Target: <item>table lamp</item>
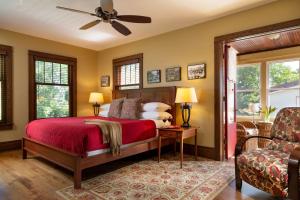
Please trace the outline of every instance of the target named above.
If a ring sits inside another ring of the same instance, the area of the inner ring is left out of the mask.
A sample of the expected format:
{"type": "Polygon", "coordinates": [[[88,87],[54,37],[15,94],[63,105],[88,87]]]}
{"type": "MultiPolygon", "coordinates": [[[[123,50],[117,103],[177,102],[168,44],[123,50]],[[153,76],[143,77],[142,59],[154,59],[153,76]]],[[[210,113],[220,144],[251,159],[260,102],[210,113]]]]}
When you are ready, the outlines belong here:
{"type": "Polygon", "coordinates": [[[190,118],[190,114],[191,108],[192,107],[191,103],[196,103],[198,102],[195,90],[195,88],[177,88],[176,98],[175,103],[180,103],[181,105],[182,116],[183,122],[182,127],[185,128],[191,127],[190,126],[189,122],[190,118]]]}
{"type": "Polygon", "coordinates": [[[91,94],[90,92],[89,103],[92,103],[93,105],[94,111],[94,115],[97,116],[99,115],[100,104],[104,102],[103,95],[102,93],[92,92],[91,94]]]}

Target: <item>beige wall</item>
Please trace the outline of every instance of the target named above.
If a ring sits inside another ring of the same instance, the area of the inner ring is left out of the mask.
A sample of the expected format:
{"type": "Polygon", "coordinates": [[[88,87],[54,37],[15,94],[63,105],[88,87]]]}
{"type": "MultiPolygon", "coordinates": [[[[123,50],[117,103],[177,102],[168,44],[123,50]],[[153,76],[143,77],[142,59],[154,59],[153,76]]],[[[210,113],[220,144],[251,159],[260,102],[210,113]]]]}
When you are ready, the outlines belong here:
{"type": "Polygon", "coordinates": [[[78,115],[92,115],[92,110],[90,106],[87,102],[88,100],[89,92],[97,90],[98,79],[96,75],[97,59],[97,52],[95,51],[85,49],[51,41],[37,38],[21,34],[0,29],[0,44],[12,46],[13,48],[13,115],[14,129],[10,131],[0,131],[0,142],[20,139],[23,135],[25,126],[28,120],[28,50],[32,50],[55,54],[73,57],[77,58],[77,62],[78,68],[77,73],[78,79],[77,77],[78,86],[77,84],[78,111],[78,115]]]}
{"type": "MultiPolygon", "coordinates": [[[[139,53],[144,53],[144,87],[157,87],[174,85],[179,86],[188,86],[196,88],[199,102],[193,106],[191,124],[202,127],[199,129],[200,135],[198,144],[209,147],[214,147],[214,53],[214,37],[230,33],[289,20],[300,18],[300,11],[299,13],[300,4],[300,0],[281,0],[271,4],[208,22],[139,41],[98,52],[98,78],[102,75],[110,75],[112,78],[112,59],[139,53]],[[207,78],[200,80],[187,80],[187,64],[200,63],[203,62],[207,63],[207,78]],[[182,81],[170,83],[165,83],[165,68],[174,65],[182,65],[182,81]],[[147,84],[146,75],[147,71],[153,69],[162,69],[162,83],[158,84],[147,84]]],[[[111,98],[111,88],[98,88],[105,93],[105,97],[108,102],[111,98]]],[[[182,118],[178,115],[178,119],[182,118]]]]}

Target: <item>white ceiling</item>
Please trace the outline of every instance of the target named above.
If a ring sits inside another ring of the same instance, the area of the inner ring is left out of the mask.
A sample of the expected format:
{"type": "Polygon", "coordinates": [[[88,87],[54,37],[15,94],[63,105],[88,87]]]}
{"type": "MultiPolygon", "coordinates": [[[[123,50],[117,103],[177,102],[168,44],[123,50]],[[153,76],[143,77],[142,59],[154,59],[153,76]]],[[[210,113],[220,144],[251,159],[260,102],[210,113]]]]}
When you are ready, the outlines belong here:
{"type": "Polygon", "coordinates": [[[141,39],[178,29],[244,10],[272,2],[273,0],[114,0],[114,8],[121,14],[131,14],[149,16],[153,19],[151,24],[137,24],[122,22],[125,25],[132,31],[131,35],[126,37],[115,31],[109,24],[103,23],[85,31],[79,30],[79,27],[91,21],[95,20],[95,17],[78,13],[69,12],[56,9],[57,5],[81,10],[91,12],[99,5],[100,0],[0,0],[0,28],[14,31],[30,35],[83,47],[96,50],[100,50],[141,39]]]}

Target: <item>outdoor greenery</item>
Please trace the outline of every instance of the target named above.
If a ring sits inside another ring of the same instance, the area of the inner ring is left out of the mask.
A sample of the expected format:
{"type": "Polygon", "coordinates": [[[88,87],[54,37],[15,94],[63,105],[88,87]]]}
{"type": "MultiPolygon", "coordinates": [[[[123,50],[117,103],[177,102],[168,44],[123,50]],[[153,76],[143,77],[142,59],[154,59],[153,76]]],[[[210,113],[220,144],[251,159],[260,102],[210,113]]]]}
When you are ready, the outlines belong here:
{"type": "MultiPolygon", "coordinates": [[[[250,65],[238,67],[237,74],[237,101],[238,115],[253,115],[248,110],[249,104],[254,103],[260,103],[260,68],[259,64],[252,64],[250,65]]],[[[276,89],[284,87],[283,84],[287,84],[299,80],[299,69],[296,70],[291,68],[290,66],[283,62],[269,63],[269,84],[270,89],[276,90],[276,89]]]]}
{"type": "Polygon", "coordinates": [[[61,117],[65,117],[69,116],[69,97],[68,74],[68,65],[40,61],[36,61],[36,92],[37,114],[37,118],[61,117]]]}

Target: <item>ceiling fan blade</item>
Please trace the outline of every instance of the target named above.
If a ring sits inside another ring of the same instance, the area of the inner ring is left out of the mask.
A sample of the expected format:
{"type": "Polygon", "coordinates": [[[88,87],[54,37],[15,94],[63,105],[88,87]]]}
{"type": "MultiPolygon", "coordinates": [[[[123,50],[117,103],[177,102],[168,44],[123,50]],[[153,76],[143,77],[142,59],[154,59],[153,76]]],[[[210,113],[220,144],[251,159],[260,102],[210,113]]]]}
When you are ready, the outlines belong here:
{"type": "Polygon", "coordinates": [[[74,12],[80,13],[87,14],[94,16],[98,16],[96,14],[87,12],[85,11],[78,10],[64,7],[58,6],[56,6],[56,8],[69,11],[74,12]]]}
{"type": "Polygon", "coordinates": [[[116,29],[117,31],[126,36],[130,35],[131,33],[131,32],[127,27],[120,23],[116,21],[112,21],[111,23],[112,27],[116,29]]]}
{"type": "Polygon", "coordinates": [[[120,15],[116,17],[118,18],[117,19],[121,21],[136,23],[151,23],[151,21],[152,21],[150,17],[143,16],[131,15],[120,15]]]}
{"type": "Polygon", "coordinates": [[[80,26],[80,30],[86,30],[100,23],[102,21],[100,20],[96,20],[94,21],[93,21],[81,27],[80,26]]]}
{"type": "Polygon", "coordinates": [[[100,0],[100,6],[104,12],[108,13],[110,13],[108,14],[113,13],[113,0],[100,0]]]}

